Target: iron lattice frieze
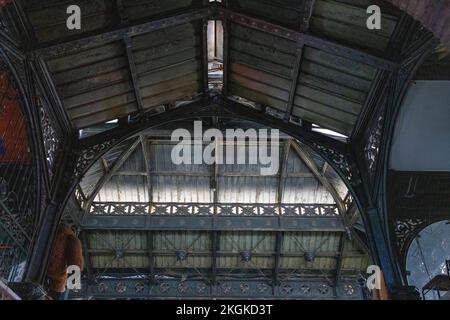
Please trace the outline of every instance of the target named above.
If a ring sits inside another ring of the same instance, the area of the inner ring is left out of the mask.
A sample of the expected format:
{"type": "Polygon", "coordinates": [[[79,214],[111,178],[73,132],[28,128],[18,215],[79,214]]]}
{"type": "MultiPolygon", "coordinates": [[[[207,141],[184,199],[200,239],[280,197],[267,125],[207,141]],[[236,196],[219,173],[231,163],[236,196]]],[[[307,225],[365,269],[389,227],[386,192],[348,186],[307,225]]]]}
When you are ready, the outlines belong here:
{"type": "Polygon", "coordinates": [[[337,206],[333,204],[283,204],[279,205],[269,204],[211,204],[189,203],[184,204],[180,203],[155,203],[151,204],[145,203],[93,203],[90,208],[89,212],[93,215],[159,215],[186,216],[193,215],[200,216],[204,215],[239,216],[294,216],[317,217],[337,217],[339,214],[337,206]]]}
{"type": "Polygon", "coordinates": [[[362,299],[362,291],[357,281],[344,281],[335,288],[329,282],[321,280],[289,280],[281,281],[277,286],[268,281],[260,280],[219,280],[215,285],[208,281],[196,280],[158,279],[152,283],[147,279],[131,278],[122,278],[118,279],[98,279],[89,283],[82,282],[82,290],[71,293],[73,297],[116,298],[172,298],[191,298],[199,297],[208,298],[220,297],[227,298],[255,298],[308,299],[362,299]]]}

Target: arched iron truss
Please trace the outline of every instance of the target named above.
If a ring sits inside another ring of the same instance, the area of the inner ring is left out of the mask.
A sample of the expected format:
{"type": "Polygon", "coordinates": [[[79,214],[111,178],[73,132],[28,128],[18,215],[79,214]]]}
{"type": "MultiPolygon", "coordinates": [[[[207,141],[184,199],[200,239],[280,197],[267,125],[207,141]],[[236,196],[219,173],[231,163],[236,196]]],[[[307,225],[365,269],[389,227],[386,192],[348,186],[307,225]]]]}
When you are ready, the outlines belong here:
{"type": "Polygon", "coordinates": [[[43,140],[35,137],[36,155],[45,155],[46,162],[38,161],[40,168],[45,168],[43,178],[47,187],[38,194],[47,199],[47,206],[40,211],[46,217],[40,221],[27,280],[42,283],[52,239],[66,203],[87,170],[111,148],[145,129],[180,120],[216,117],[245,119],[278,129],[298,140],[316,152],[335,170],[346,185],[364,221],[369,248],[374,262],[382,267],[389,291],[395,297],[406,283],[406,277],[399,264],[404,258],[403,240],[393,240],[404,238],[403,232],[398,232],[401,223],[389,215],[387,208],[386,189],[389,154],[395,122],[404,96],[414,73],[423,60],[436,46],[437,40],[417,22],[405,14],[398,24],[388,52],[395,62],[368,54],[296,31],[277,26],[233,12],[224,8],[212,6],[137,27],[113,32],[29,52],[26,58],[12,41],[2,38],[1,43],[4,59],[6,51],[13,56],[21,56],[24,60],[9,63],[16,68],[24,68],[16,78],[22,88],[20,92],[29,99],[27,112],[33,120],[32,132],[42,132],[36,128],[42,127],[44,134],[43,140]],[[205,92],[202,97],[183,106],[156,114],[142,113],[136,120],[118,128],[80,140],[75,132],[71,129],[51,81],[42,66],[40,54],[53,54],[84,47],[100,39],[120,39],[134,32],[142,32],[193,19],[204,19],[210,17],[224,19],[236,19],[255,28],[279,34],[313,46],[326,47],[341,56],[350,56],[358,61],[378,67],[378,72],[355,128],[348,142],[344,143],[312,131],[307,127],[295,125],[284,118],[278,118],[261,110],[250,108],[224,95],[211,95],[205,92]],[[34,81],[39,92],[32,90],[34,81]],[[40,105],[52,106],[38,109],[40,105]],[[36,110],[41,110],[40,119],[36,110]]]}

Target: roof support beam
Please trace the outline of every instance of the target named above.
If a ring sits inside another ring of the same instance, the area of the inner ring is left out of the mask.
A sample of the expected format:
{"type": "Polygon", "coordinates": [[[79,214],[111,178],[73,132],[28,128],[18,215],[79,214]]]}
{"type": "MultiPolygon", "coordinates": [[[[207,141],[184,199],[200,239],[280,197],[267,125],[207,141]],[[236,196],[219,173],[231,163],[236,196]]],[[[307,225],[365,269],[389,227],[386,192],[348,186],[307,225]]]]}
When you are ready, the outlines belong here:
{"type": "MultiPolygon", "coordinates": [[[[229,51],[230,45],[229,47],[230,39],[230,21],[226,18],[228,17],[222,17],[223,35],[223,89],[222,87],[223,96],[227,97],[229,89],[228,90],[229,68],[230,56],[229,51]]],[[[228,7],[228,1],[226,0],[222,0],[224,1],[223,5],[228,7]]]]}
{"type": "Polygon", "coordinates": [[[169,17],[157,19],[141,24],[138,24],[126,27],[120,27],[107,32],[99,32],[94,35],[88,36],[81,36],[78,39],[61,42],[55,42],[49,45],[45,44],[37,47],[32,51],[47,58],[70,54],[72,52],[89,48],[95,46],[110,42],[122,40],[127,34],[130,38],[131,37],[159,30],[209,17],[212,12],[211,8],[190,9],[176,15],[169,17]]]}
{"type": "Polygon", "coordinates": [[[144,112],[143,101],[141,94],[140,89],[137,70],[135,61],[132,48],[132,43],[131,39],[128,35],[124,37],[124,41],[126,49],[126,54],[130,70],[131,77],[138,110],[140,116],[142,116],[144,112]]]}
{"type": "Polygon", "coordinates": [[[204,18],[206,19],[202,19],[200,29],[201,27],[202,49],[202,74],[203,82],[202,80],[203,89],[203,93],[206,94],[209,90],[209,69],[208,48],[208,19],[204,18]]]}
{"type": "Polygon", "coordinates": [[[248,120],[260,123],[262,125],[279,128],[280,131],[295,137],[301,137],[304,141],[308,141],[320,144],[343,154],[347,152],[347,144],[337,140],[316,132],[312,132],[292,123],[287,123],[280,119],[263,113],[230,99],[223,101],[218,97],[216,103],[205,97],[190,103],[162,113],[146,117],[139,122],[130,123],[126,126],[109,130],[87,138],[81,139],[77,145],[79,152],[109,140],[121,140],[127,137],[131,137],[141,131],[148,128],[177,120],[189,119],[205,117],[210,117],[235,118],[248,120]]]}
{"type": "MultiPolygon", "coordinates": [[[[285,121],[289,122],[291,117],[294,104],[296,90],[300,73],[301,65],[303,54],[304,48],[304,44],[303,40],[298,40],[296,56],[293,69],[292,70],[291,86],[289,94],[289,98],[286,110],[285,117],[285,121]]],[[[304,15],[301,22],[300,27],[300,32],[306,33],[309,29],[311,17],[315,2],[315,0],[305,0],[303,9],[304,15]]]]}
{"type": "Polygon", "coordinates": [[[351,135],[351,139],[358,142],[364,138],[364,134],[370,124],[370,122],[377,112],[379,112],[384,107],[383,105],[386,101],[385,97],[388,93],[390,80],[391,75],[387,72],[380,69],[376,74],[374,79],[371,84],[369,91],[363,105],[362,110],[358,118],[355,126],[351,135]]]}
{"type": "Polygon", "coordinates": [[[153,185],[151,182],[151,176],[152,176],[150,164],[150,159],[149,157],[150,155],[148,147],[147,140],[141,134],[140,139],[140,141],[144,158],[144,162],[146,181],[147,185],[148,201],[151,205],[153,201],[153,185]]]}
{"type": "Polygon", "coordinates": [[[282,197],[284,190],[285,184],[285,180],[287,173],[287,163],[291,147],[291,140],[287,140],[284,144],[283,152],[280,164],[278,184],[277,195],[277,203],[280,205],[282,202],[282,197]]]}
{"type": "Polygon", "coordinates": [[[89,250],[88,236],[86,231],[81,231],[80,235],[82,246],[84,263],[85,265],[85,269],[88,276],[88,280],[89,282],[93,280],[92,266],[90,257],[89,250]]]}
{"type": "Polygon", "coordinates": [[[150,282],[153,283],[155,279],[155,272],[154,253],[154,232],[152,231],[148,231],[147,234],[147,244],[148,252],[149,266],[150,278],[150,282]]]}
{"type": "Polygon", "coordinates": [[[125,9],[123,4],[123,0],[115,0],[115,8],[119,22],[120,25],[124,25],[128,23],[128,18],[126,14],[125,13],[125,9]]]}
{"type": "Polygon", "coordinates": [[[337,288],[339,287],[342,269],[344,254],[344,250],[346,238],[346,234],[341,234],[340,236],[338,254],[336,265],[336,269],[334,285],[333,289],[336,297],[338,296],[337,288]]]}
{"type": "Polygon", "coordinates": [[[337,140],[316,132],[309,131],[304,128],[294,124],[288,123],[276,117],[268,115],[257,110],[241,104],[228,98],[225,103],[224,109],[238,118],[247,119],[270,127],[277,128],[281,131],[294,137],[298,137],[301,136],[303,140],[317,143],[332,149],[340,153],[345,154],[347,151],[347,147],[346,143],[337,140]]]}
{"type": "Polygon", "coordinates": [[[217,231],[212,231],[211,234],[211,243],[212,249],[211,260],[212,258],[211,267],[211,282],[213,286],[217,284],[217,260],[218,252],[220,248],[219,239],[219,232],[217,231]]]}
{"type": "Polygon", "coordinates": [[[291,117],[294,104],[295,96],[297,89],[298,80],[300,73],[302,59],[303,55],[304,45],[303,41],[299,40],[297,46],[296,56],[293,69],[291,71],[291,86],[289,94],[289,98],[285,114],[285,122],[289,122],[291,117]]]}
{"type": "Polygon", "coordinates": [[[315,217],[307,216],[286,216],[280,217],[276,215],[270,216],[204,216],[194,215],[190,216],[182,215],[116,215],[112,216],[104,215],[86,215],[80,227],[84,230],[127,230],[146,231],[157,230],[161,231],[168,230],[194,230],[217,231],[235,231],[239,230],[256,231],[254,230],[275,232],[282,231],[321,231],[344,232],[345,229],[339,216],[319,216],[315,217]]]}
{"type": "Polygon", "coordinates": [[[21,39],[22,44],[26,47],[32,46],[37,41],[34,32],[33,28],[27,15],[24,10],[23,0],[16,0],[12,2],[12,6],[16,12],[16,17],[19,19],[13,19],[13,23],[16,24],[17,31],[21,33],[18,35],[21,39]]]}
{"type": "Polygon", "coordinates": [[[284,232],[280,231],[276,233],[275,250],[275,260],[274,265],[273,276],[274,284],[275,286],[279,284],[279,277],[280,263],[282,255],[282,248],[284,237],[284,232]]]}
{"type": "Polygon", "coordinates": [[[310,26],[310,22],[312,14],[316,0],[305,0],[304,2],[304,6],[303,10],[304,14],[303,19],[301,23],[300,29],[302,32],[306,32],[309,30],[310,26]]]}
{"type": "MultiPolygon", "coordinates": [[[[211,167],[212,171],[211,178],[211,183],[213,190],[214,215],[212,223],[214,228],[216,226],[217,210],[217,205],[216,205],[219,201],[218,197],[219,187],[218,183],[219,163],[218,153],[219,147],[219,142],[217,139],[215,142],[215,159],[214,163],[211,167]]],[[[211,273],[212,289],[217,283],[217,252],[220,248],[219,247],[219,232],[215,230],[211,232],[212,258],[211,269],[211,273]]],[[[213,117],[213,126],[217,128],[219,126],[217,117],[213,117]]]]}
{"type": "MultiPolygon", "coordinates": [[[[334,251],[324,251],[320,250],[315,252],[315,258],[338,258],[338,253],[334,251]]],[[[171,249],[166,249],[162,250],[153,250],[154,255],[167,257],[176,255],[179,250],[171,249]]],[[[148,251],[141,249],[126,249],[122,252],[127,256],[140,256],[145,255],[148,251]]],[[[112,249],[89,249],[89,254],[95,256],[100,256],[111,255],[112,249]]],[[[284,253],[280,256],[288,258],[296,258],[303,257],[307,251],[299,250],[294,252],[284,253]]],[[[234,250],[217,250],[217,256],[224,257],[228,257],[232,256],[236,257],[239,253],[234,250]]],[[[211,256],[211,251],[207,250],[189,250],[189,256],[211,256]]],[[[357,251],[346,251],[343,257],[354,258],[364,258],[365,255],[357,251]]],[[[275,251],[266,251],[262,252],[252,252],[252,257],[267,257],[276,253],[275,251]]],[[[155,270],[159,270],[162,268],[155,268],[155,270]]],[[[219,268],[222,271],[226,268],[219,268]]],[[[99,267],[95,269],[103,269],[99,267]]]]}
{"type": "Polygon", "coordinates": [[[107,162],[104,157],[101,157],[101,161],[104,173],[105,174],[109,171],[109,167],[107,162]]]}
{"type": "Polygon", "coordinates": [[[202,98],[179,107],[157,114],[150,114],[145,116],[142,121],[130,123],[122,127],[118,127],[80,140],[77,146],[79,151],[105,142],[109,140],[120,140],[126,137],[130,137],[147,128],[171,122],[175,119],[177,120],[190,119],[207,115],[211,116],[219,114],[216,105],[212,104],[210,100],[206,98],[202,98]]]}
{"type": "MultiPolygon", "coordinates": [[[[284,144],[283,152],[279,170],[280,170],[278,183],[277,198],[277,203],[281,206],[283,199],[282,195],[284,194],[285,181],[287,170],[287,163],[291,147],[291,140],[287,140],[284,144]]],[[[284,233],[281,231],[276,233],[275,250],[275,257],[273,275],[274,286],[278,285],[279,281],[279,273],[281,256],[284,233]]]]}

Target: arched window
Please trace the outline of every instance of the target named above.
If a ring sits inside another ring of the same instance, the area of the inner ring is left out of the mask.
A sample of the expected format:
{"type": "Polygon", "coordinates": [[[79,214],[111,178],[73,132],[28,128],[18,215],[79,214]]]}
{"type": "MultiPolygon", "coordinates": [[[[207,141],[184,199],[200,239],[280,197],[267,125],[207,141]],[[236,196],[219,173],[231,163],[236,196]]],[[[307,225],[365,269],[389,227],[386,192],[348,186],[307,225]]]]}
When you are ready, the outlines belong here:
{"type": "MultiPolygon", "coordinates": [[[[441,221],[430,225],[422,230],[412,242],[409,248],[407,259],[408,281],[410,285],[414,285],[420,290],[428,283],[434,279],[437,275],[447,275],[448,272],[446,264],[446,260],[450,260],[450,221],[441,221]]],[[[445,292],[438,293],[436,290],[425,290],[425,297],[427,300],[434,299],[439,299],[445,292]]]]}

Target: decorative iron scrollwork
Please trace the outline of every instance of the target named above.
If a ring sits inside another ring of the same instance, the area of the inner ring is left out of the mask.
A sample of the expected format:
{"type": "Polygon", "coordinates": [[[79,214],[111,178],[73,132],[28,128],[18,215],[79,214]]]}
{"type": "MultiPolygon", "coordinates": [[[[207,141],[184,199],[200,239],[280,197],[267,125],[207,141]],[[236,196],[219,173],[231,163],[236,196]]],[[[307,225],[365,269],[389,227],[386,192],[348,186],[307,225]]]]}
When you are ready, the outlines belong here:
{"type": "Polygon", "coordinates": [[[241,292],[244,293],[248,293],[250,288],[249,284],[245,283],[240,283],[239,287],[241,292]]]}
{"type": "Polygon", "coordinates": [[[364,149],[364,154],[368,169],[371,176],[373,177],[374,173],[376,169],[376,164],[378,160],[378,157],[380,149],[382,133],[383,132],[384,116],[383,114],[379,114],[377,118],[370,131],[370,133],[367,139],[367,142],[364,149]]]}
{"type": "Polygon", "coordinates": [[[46,159],[48,166],[48,172],[50,177],[53,177],[54,173],[54,168],[58,152],[60,142],[56,132],[46,111],[44,107],[40,104],[39,112],[42,132],[44,146],[46,154],[46,159]]]}
{"type": "Polygon", "coordinates": [[[349,284],[346,284],[344,287],[344,292],[349,296],[353,295],[355,292],[355,290],[353,286],[349,284]]]}
{"type": "Polygon", "coordinates": [[[288,284],[283,284],[281,288],[284,293],[287,294],[292,294],[293,290],[294,290],[292,286],[288,284]]]}
{"type": "Polygon", "coordinates": [[[186,293],[189,288],[188,282],[187,284],[184,280],[183,282],[181,282],[178,286],[178,292],[182,293],[186,293]]]}
{"type": "Polygon", "coordinates": [[[346,155],[335,150],[322,145],[317,143],[313,143],[316,150],[321,153],[325,160],[329,161],[334,164],[335,168],[339,170],[342,176],[352,185],[356,185],[362,182],[361,181],[359,175],[354,174],[355,167],[350,161],[346,155]]]}
{"type": "Polygon", "coordinates": [[[301,285],[300,290],[303,294],[309,294],[311,291],[311,287],[308,285],[301,285]]]}
{"type": "Polygon", "coordinates": [[[318,291],[319,293],[323,295],[327,294],[328,293],[330,288],[329,287],[329,286],[325,284],[321,284],[320,286],[319,284],[318,291]]]}
{"type": "Polygon", "coordinates": [[[116,291],[119,293],[123,293],[126,292],[127,288],[126,284],[121,282],[117,283],[116,287],[116,291]]]}
{"type": "Polygon", "coordinates": [[[418,233],[427,223],[427,219],[417,218],[410,218],[406,219],[403,219],[395,221],[394,226],[394,231],[396,238],[397,247],[400,254],[403,257],[406,253],[408,244],[416,237],[418,233]]]}
{"type": "Polygon", "coordinates": [[[196,289],[197,287],[197,293],[202,294],[206,292],[207,286],[205,283],[198,283],[196,289]]]}
{"type": "Polygon", "coordinates": [[[136,293],[140,293],[144,291],[145,289],[145,285],[143,283],[139,282],[135,285],[135,291],[136,293]]]}
{"type": "Polygon", "coordinates": [[[160,283],[159,287],[161,292],[164,293],[168,292],[170,289],[170,284],[166,282],[161,282],[163,283],[160,283]]]}
{"type": "Polygon", "coordinates": [[[104,151],[110,148],[118,139],[111,139],[92,146],[82,151],[78,156],[75,168],[75,177],[78,178],[82,177],[85,172],[93,163],[100,154],[104,153],[104,151]]]}
{"type": "Polygon", "coordinates": [[[107,291],[108,289],[108,287],[106,283],[102,282],[98,284],[97,289],[98,292],[103,293],[107,291]]]}
{"type": "Polygon", "coordinates": [[[226,294],[230,293],[232,288],[230,284],[226,283],[224,283],[220,286],[223,293],[226,294]]]}
{"type": "Polygon", "coordinates": [[[257,285],[257,289],[259,293],[265,293],[269,288],[269,286],[268,285],[264,283],[261,283],[257,285]]]}

